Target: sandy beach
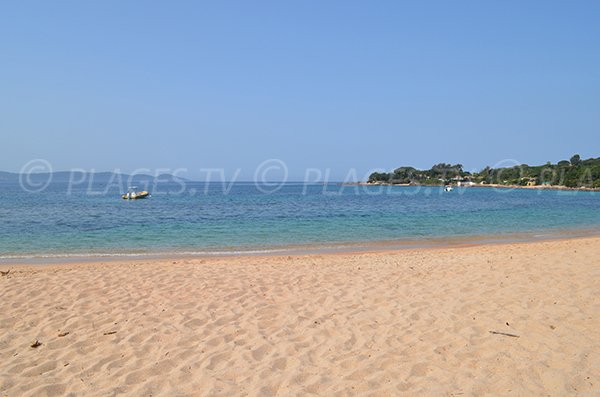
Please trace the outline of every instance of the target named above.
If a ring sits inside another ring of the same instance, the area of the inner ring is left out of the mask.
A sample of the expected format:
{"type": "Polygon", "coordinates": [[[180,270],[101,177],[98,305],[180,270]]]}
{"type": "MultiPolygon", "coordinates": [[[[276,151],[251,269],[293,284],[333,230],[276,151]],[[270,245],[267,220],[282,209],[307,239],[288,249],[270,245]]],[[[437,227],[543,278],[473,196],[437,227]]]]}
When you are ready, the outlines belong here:
{"type": "Polygon", "coordinates": [[[1,266],[0,289],[0,396],[205,396],[276,396],[301,395],[330,396],[360,395],[369,396],[599,396],[600,388],[600,238],[576,239],[514,244],[283,257],[233,257],[31,266],[1,266]]]}

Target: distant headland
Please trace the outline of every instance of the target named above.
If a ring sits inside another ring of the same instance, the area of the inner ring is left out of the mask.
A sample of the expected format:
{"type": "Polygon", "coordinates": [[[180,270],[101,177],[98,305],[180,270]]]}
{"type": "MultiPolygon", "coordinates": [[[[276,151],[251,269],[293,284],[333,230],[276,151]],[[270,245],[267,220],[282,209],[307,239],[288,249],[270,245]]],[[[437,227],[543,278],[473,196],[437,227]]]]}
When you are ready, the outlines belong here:
{"type": "Polygon", "coordinates": [[[68,182],[78,184],[86,182],[103,183],[116,183],[125,182],[142,184],[146,183],[167,182],[175,182],[188,181],[187,179],[177,176],[169,174],[152,175],[148,174],[128,174],[117,172],[91,172],[76,170],[74,171],[67,171],[45,172],[25,174],[0,171],[0,182],[19,182],[22,178],[26,176],[28,180],[36,183],[43,182],[50,180],[54,182],[68,182]]]}
{"type": "Polygon", "coordinates": [[[369,177],[367,184],[394,185],[440,185],[510,187],[571,189],[600,189],[600,158],[590,158],[583,161],[577,153],[568,160],[564,160],[554,164],[550,162],[543,165],[533,166],[521,164],[510,167],[496,168],[486,167],[479,172],[470,173],[464,170],[462,164],[453,164],[439,163],[426,170],[421,170],[408,166],[400,167],[389,173],[374,172],[369,177]]]}

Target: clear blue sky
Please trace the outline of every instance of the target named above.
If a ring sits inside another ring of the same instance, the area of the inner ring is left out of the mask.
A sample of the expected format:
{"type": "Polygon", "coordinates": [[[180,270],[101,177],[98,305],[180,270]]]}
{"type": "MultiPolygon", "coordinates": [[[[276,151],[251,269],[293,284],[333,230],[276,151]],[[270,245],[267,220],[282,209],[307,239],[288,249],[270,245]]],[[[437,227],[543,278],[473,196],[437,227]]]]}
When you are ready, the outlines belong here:
{"type": "Polygon", "coordinates": [[[403,164],[429,168],[435,162],[462,162],[467,169],[478,169],[509,157],[530,164],[561,160],[578,151],[583,157],[600,157],[600,1],[345,1],[205,1],[13,1],[0,4],[0,170],[18,171],[31,158],[46,158],[58,171],[74,167],[129,171],[138,167],[190,168],[190,177],[200,168],[223,167],[228,174],[241,167],[245,180],[252,177],[256,164],[273,157],[287,161],[291,179],[302,179],[305,167],[332,168],[332,178],[344,178],[349,168],[357,168],[359,176],[374,168],[392,169],[403,164]]]}

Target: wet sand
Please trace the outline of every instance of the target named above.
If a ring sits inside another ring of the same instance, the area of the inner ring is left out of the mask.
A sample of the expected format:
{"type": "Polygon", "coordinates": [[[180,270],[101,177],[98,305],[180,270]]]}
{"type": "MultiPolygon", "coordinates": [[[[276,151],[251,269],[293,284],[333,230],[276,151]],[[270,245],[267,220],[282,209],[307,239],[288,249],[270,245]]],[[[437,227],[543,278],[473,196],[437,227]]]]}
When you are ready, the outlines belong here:
{"type": "Polygon", "coordinates": [[[394,251],[257,257],[189,258],[37,266],[1,265],[0,288],[0,396],[116,395],[155,396],[235,395],[268,396],[274,395],[457,396],[509,395],[600,396],[600,237],[577,239],[446,248],[423,248],[394,251]]]}

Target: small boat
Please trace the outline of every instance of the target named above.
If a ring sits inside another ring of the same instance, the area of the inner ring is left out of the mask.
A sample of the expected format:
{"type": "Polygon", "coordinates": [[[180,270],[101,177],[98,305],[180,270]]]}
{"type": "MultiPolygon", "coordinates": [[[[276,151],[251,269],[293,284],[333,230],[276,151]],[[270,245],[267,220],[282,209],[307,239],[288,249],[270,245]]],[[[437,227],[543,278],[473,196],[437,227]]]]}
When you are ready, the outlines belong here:
{"type": "Polygon", "coordinates": [[[129,187],[128,191],[127,193],[122,195],[122,198],[128,200],[142,199],[146,198],[150,196],[150,193],[147,191],[136,191],[137,187],[129,187]]]}
{"type": "Polygon", "coordinates": [[[450,186],[448,185],[444,187],[444,191],[446,192],[450,192],[454,189],[450,186]]]}

